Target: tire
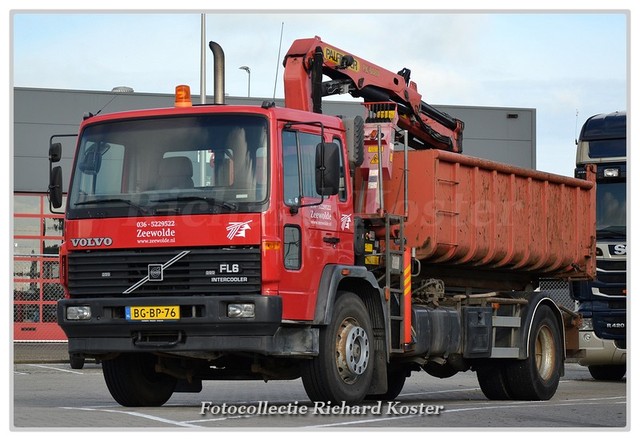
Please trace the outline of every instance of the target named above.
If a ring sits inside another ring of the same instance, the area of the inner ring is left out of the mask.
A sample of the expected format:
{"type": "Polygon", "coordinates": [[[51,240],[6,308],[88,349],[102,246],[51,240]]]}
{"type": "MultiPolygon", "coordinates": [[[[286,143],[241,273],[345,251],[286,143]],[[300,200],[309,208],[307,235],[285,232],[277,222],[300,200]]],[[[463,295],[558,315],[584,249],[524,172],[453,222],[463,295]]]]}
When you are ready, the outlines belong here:
{"type": "Polygon", "coordinates": [[[512,399],[512,395],[508,385],[508,382],[506,369],[508,361],[504,360],[491,360],[476,367],[476,373],[479,384],[482,391],[487,398],[491,400],[508,400],[512,399]]]}
{"type": "Polygon", "coordinates": [[[313,401],[354,404],[361,402],[365,397],[371,385],[374,365],[374,345],[371,321],[362,300],[351,292],[340,292],[334,305],[331,322],[320,331],[318,356],[304,363],[302,367],[302,382],[309,398],[313,401]]]}
{"type": "Polygon", "coordinates": [[[626,372],[626,365],[593,365],[588,367],[589,371],[591,375],[595,380],[602,381],[619,381],[625,376],[626,372]]]}
{"type": "Polygon", "coordinates": [[[121,405],[127,407],[154,407],[163,405],[172,395],[178,380],[165,374],[155,372],[155,365],[157,357],[151,354],[141,353],[124,353],[113,359],[102,361],[103,374],[107,387],[113,398],[121,405]]]}
{"type": "Polygon", "coordinates": [[[70,366],[73,369],[82,369],[84,366],[85,362],[85,358],[82,354],[70,354],[70,360],[69,358],[70,366]]]}
{"type": "Polygon", "coordinates": [[[558,321],[550,307],[546,305],[541,305],[536,313],[531,326],[529,345],[529,357],[525,360],[514,361],[505,365],[505,373],[508,381],[507,387],[513,400],[548,400],[553,397],[558,387],[563,360],[563,349],[561,337],[562,335],[558,321]]]}

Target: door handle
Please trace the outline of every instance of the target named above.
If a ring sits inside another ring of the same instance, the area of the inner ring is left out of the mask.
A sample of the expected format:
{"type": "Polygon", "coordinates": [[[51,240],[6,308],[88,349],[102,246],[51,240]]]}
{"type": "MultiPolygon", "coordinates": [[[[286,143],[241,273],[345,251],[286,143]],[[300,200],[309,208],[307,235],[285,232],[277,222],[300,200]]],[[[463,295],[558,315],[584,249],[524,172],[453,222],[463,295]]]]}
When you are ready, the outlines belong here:
{"type": "Polygon", "coordinates": [[[323,237],[323,241],[329,244],[334,245],[338,244],[340,242],[340,238],[336,237],[331,237],[325,236],[327,237],[323,237]]]}

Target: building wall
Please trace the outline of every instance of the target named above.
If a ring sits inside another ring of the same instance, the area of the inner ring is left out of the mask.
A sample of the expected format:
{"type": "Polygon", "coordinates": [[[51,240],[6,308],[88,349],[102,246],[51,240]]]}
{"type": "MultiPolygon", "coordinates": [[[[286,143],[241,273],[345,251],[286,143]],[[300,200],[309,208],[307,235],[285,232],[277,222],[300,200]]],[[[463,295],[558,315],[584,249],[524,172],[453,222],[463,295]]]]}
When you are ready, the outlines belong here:
{"type": "MultiPolygon", "coordinates": [[[[173,95],[137,93],[127,94],[114,94],[109,92],[20,88],[14,88],[14,191],[35,192],[45,192],[48,185],[48,149],[50,136],[57,134],[75,134],[85,113],[104,113],[127,110],[173,106],[173,95]]],[[[535,168],[536,147],[535,142],[535,109],[495,108],[460,106],[433,106],[465,122],[463,144],[464,154],[507,163],[527,168],[535,168]],[[517,115],[516,119],[507,115],[517,115]]],[[[323,105],[324,113],[348,116],[362,115],[363,108],[358,102],[336,101],[326,101],[323,105]]],[[[65,189],[67,188],[75,139],[67,138],[57,140],[63,143],[63,158],[62,163],[65,189]]],[[[263,99],[228,97],[227,104],[261,104],[263,99]]],[[[198,103],[199,97],[193,96],[193,102],[198,103]]],[[[283,105],[282,100],[276,100],[276,105],[283,105]]],[[[209,96],[207,101],[212,103],[213,99],[209,96]]]]}

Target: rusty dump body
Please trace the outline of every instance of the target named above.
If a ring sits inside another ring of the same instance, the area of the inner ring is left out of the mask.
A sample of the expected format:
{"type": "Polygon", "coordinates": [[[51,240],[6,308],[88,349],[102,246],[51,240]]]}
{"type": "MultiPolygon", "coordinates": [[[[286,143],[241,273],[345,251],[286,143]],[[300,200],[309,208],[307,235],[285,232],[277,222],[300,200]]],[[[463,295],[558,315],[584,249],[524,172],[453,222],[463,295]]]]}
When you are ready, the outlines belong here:
{"type": "MultiPolygon", "coordinates": [[[[595,211],[595,174],[586,181],[522,168],[440,150],[408,151],[408,219],[405,223],[405,235],[408,245],[415,248],[422,267],[421,276],[443,279],[448,287],[459,287],[498,290],[519,290],[536,285],[539,278],[562,278],[591,279],[595,273],[595,211]]],[[[385,189],[385,207],[389,212],[404,213],[404,152],[395,152],[393,159],[393,174],[385,189]]]]}

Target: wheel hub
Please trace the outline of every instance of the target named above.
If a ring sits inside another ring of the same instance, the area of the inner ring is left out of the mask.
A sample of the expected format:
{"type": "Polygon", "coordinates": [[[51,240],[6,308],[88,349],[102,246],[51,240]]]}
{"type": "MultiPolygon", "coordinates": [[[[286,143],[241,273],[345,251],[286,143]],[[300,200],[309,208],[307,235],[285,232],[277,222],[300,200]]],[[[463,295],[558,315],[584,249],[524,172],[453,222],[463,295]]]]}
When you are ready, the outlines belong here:
{"type": "Polygon", "coordinates": [[[337,341],[336,362],[339,373],[343,380],[348,383],[352,383],[357,380],[358,376],[364,373],[368,365],[370,350],[370,344],[368,336],[365,330],[361,327],[352,319],[346,319],[340,328],[337,341]]]}
{"type": "Polygon", "coordinates": [[[551,330],[546,326],[541,329],[537,336],[535,344],[535,356],[536,364],[540,377],[547,381],[553,374],[555,363],[556,363],[555,356],[555,344],[551,330]]]}

